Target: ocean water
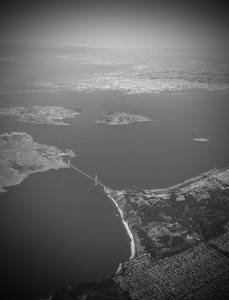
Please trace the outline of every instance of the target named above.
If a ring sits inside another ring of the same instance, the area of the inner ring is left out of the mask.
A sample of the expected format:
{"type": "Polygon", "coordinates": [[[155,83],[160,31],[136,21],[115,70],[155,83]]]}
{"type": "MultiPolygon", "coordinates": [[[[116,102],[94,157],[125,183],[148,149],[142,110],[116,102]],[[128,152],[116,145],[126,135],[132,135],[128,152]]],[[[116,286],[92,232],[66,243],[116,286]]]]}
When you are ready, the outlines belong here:
{"type": "Polygon", "coordinates": [[[130,256],[129,241],[125,230],[114,206],[106,197],[102,189],[95,186],[80,176],[72,170],[51,171],[43,174],[34,174],[20,185],[8,189],[8,193],[1,195],[1,228],[0,232],[1,240],[1,268],[4,273],[3,283],[3,290],[7,291],[9,299],[36,299],[47,296],[53,292],[77,282],[88,282],[98,280],[116,271],[119,263],[130,256]]]}
{"type": "MultiPolygon", "coordinates": [[[[87,111],[74,119],[67,120],[70,126],[58,126],[40,125],[18,122],[15,117],[1,116],[1,132],[24,131],[30,133],[37,142],[56,146],[61,149],[73,149],[77,155],[72,161],[75,166],[90,174],[97,174],[102,182],[109,187],[115,189],[131,188],[135,186],[142,188],[161,188],[173,185],[215,167],[224,167],[229,165],[229,144],[227,111],[229,107],[227,94],[197,91],[188,91],[181,93],[165,93],[150,95],[124,95],[120,93],[96,92],[88,94],[67,92],[26,94],[1,96],[1,104],[14,106],[31,104],[50,105],[60,105],[71,108],[82,108],[87,111]],[[93,123],[106,113],[120,111],[143,115],[158,121],[132,124],[126,126],[111,126],[93,123]],[[210,142],[196,142],[192,140],[198,137],[208,138],[210,142]]],[[[13,286],[22,299],[34,299],[38,296],[47,296],[53,291],[76,282],[97,280],[115,272],[119,263],[128,259],[130,255],[130,241],[116,209],[114,205],[100,187],[94,186],[92,182],[70,169],[60,169],[31,175],[20,185],[7,188],[8,192],[0,195],[1,215],[0,237],[2,242],[0,259],[5,275],[4,285],[9,292],[13,286]]]]}
{"type": "MultiPolygon", "coordinates": [[[[29,133],[37,143],[55,146],[63,150],[71,149],[78,155],[72,159],[72,164],[91,175],[96,174],[105,185],[113,189],[136,188],[164,188],[175,184],[216,167],[221,168],[229,165],[229,120],[228,115],[229,105],[227,92],[192,90],[176,92],[163,92],[159,94],[147,94],[125,95],[119,92],[104,91],[84,92],[61,91],[54,93],[44,92],[0,94],[0,106],[57,105],[73,109],[78,108],[85,109],[85,112],[73,119],[65,119],[69,126],[61,126],[39,125],[19,122],[16,117],[0,116],[0,133],[20,131],[29,133]],[[139,114],[157,121],[131,124],[127,126],[111,126],[93,123],[109,112],[124,112],[132,114],[139,114]],[[206,138],[210,142],[196,142],[194,138],[206,138]]],[[[98,280],[116,271],[119,263],[130,258],[130,241],[116,208],[101,188],[71,169],[60,169],[31,175],[19,185],[7,188],[7,193],[0,194],[0,261],[3,277],[2,290],[6,291],[9,299],[33,299],[44,298],[55,291],[77,282],[98,280]]],[[[122,69],[122,66],[84,65],[58,63],[49,59],[47,64],[43,57],[34,62],[34,55],[30,57],[29,53],[22,52],[20,61],[0,61],[4,71],[0,76],[1,91],[10,90],[31,90],[30,82],[60,82],[64,80],[73,81],[89,72],[122,69]]],[[[8,55],[13,57],[15,53],[11,53],[7,50],[8,55]]]]}

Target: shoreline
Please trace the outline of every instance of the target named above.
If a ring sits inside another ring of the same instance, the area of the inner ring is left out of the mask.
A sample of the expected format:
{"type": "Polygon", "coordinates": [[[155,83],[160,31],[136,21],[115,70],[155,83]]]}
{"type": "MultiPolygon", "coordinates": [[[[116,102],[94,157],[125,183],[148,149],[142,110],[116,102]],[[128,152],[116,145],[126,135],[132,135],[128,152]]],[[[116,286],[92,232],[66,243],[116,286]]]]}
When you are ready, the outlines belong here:
{"type": "MultiPolygon", "coordinates": [[[[129,237],[131,241],[131,255],[129,259],[133,259],[134,258],[136,253],[136,249],[135,245],[134,238],[131,232],[127,222],[125,221],[123,217],[123,213],[121,209],[119,207],[116,201],[111,196],[109,192],[106,192],[106,189],[108,190],[110,189],[105,188],[104,187],[104,191],[111,200],[113,201],[119,212],[122,220],[122,224],[123,223],[125,227],[129,237]]],[[[120,266],[118,269],[119,270],[120,266]]]]}
{"type": "Polygon", "coordinates": [[[229,168],[229,166],[222,168],[220,168],[214,167],[214,168],[208,171],[205,171],[199,175],[195,177],[186,179],[182,182],[166,188],[158,189],[143,189],[144,191],[148,191],[152,192],[156,195],[165,194],[163,193],[168,193],[175,189],[181,189],[187,185],[195,184],[197,182],[206,178],[204,177],[217,172],[223,171],[229,168]]]}
{"type": "Polygon", "coordinates": [[[8,185],[0,186],[0,194],[8,192],[7,188],[11,188],[11,187],[19,185],[27,179],[30,175],[35,174],[51,171],[56,170],[62,169],[69,168],[62,159],[60,162],[64,164],[63,165],[57,166],[55,168],[53,167],[42,170],[37,170],[31,171],[28,173],[21,175],[21,177],[17,179],[17,182],[11,183],[8,185]]]}

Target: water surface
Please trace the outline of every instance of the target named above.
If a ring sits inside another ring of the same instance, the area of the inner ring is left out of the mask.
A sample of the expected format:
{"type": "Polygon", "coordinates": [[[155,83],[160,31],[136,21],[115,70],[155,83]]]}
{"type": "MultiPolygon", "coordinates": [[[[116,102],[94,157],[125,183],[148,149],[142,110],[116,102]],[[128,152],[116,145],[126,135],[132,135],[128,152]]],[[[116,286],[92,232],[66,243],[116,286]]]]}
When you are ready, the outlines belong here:
{"type": "MultiPolygon", "coordinates": [[[[71,126],[61,126],[39,125],[19,122],[15,117],[1,116],[0,132],[24,131],[29,133],[38,143],[56,146],[61,149],[72,149],[78,155],[71,160],[75,166],[90,174],[98,174],[101,181],[110,188],[117,189],[137,187],[144,188],[161,188],[173,185],[215,167],[224,167],[229,165],[229,139],[228,134],[229,120],[227,114],[229,107],[227,93],[193,91],[185,91],[181,93],[167,93],[144,95],[123,95],[117,92],[94,92],[89,94],[68,92],[48,93],[10,94],[0,96],[0,104],[10,106],[25,106],[33,104],[46,105],[59,105],[69,108],[82,108],[87,111],[76,118],[66,120],[71,126]],[[158,121],[132,124],[126,126],[111,126],[93,123],[106,113],[119,111],[134,114],[139,114],[158,121]],[[192,140],[199,137],[206,138],[211,142],[196,142],[192,140]]],[[[93,281],[115,272],[119,262],[124,261],[130,257],[130,241],[115,207],[100,187],[95,187],[92,182],[69,168],[31,175],[20,185],[8,188],[8,192],[0,195],[0,211],[1,263],[4,274],[4,285],[7,291],[17,291],[18,298],[29,299],[47,295],[74,282],[93,281]]]]}

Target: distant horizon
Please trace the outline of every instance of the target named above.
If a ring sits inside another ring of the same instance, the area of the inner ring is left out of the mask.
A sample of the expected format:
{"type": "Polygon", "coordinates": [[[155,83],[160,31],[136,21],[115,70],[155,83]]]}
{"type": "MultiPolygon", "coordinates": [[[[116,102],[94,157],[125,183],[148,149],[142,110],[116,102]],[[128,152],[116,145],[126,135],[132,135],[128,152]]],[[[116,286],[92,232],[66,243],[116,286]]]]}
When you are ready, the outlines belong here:
{"type": "Polygon", "coordinates": [[[152,52],[153,55],[169,55],[173,56],[173,55],[181,53],[185,53],[188,55],[195,55],[208,58],[225,59],[229,59],[228,55],[229,51],[229,46],[228,48],[220,47],[222,48],[216,47],[208,48],[193,48],[191,49],[185,45],[182,47],[175,45],[169,47],[161,45],[156,45],[149,47],[114,47],[94,45],[76,45],[66,44],[64,45],[43,43],[25,42],[0,42],[0,50],[6,48],[10,47],[15,48],[19,47],[23,48],[27,48],[56,49],[60,49],[58,50],[64,49],[68,50],[69,49],[75,50],[79,49],[92,50],[104,51],[121,53],[125,53],[136,52],[136,53],[141,52],[152,52]]]}
{"type": "Polygon", "coordinates": [[[189,51],[206,51],[215,52],[218,56],[229,51],[227,9],[220,3],[204,5],[199,2],[197,6],[194,2],[184,3],[165,1],[151,1],[143,0],[139,3],[138,1],[108,1],[98,0],[92,3],[85,0],[84,3],[69,0],[54,2],[50,0],[49,2],[29,3],[9,3],[1,10],[0,23],[0,44],[43,47],[74,48],[84,48],[122,50],[138,49],[142,50],[163,49],[175,49],[189,51]]]}

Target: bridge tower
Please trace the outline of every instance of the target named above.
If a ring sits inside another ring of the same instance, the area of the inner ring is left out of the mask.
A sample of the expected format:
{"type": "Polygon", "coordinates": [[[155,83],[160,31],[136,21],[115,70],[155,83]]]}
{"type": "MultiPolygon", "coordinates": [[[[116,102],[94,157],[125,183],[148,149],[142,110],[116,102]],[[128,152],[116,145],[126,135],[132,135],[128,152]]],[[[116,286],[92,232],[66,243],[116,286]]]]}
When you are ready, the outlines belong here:
{"type": "Polygon", "coordinates": [[[95,185],[99,184],[98,183],[98,175],[95,175],[95,185]]]}
{"type": "Polygon", "coordinates": [[[68,165],[70,165],[70,159],[68,159],[67,162],[68,165]]]}

